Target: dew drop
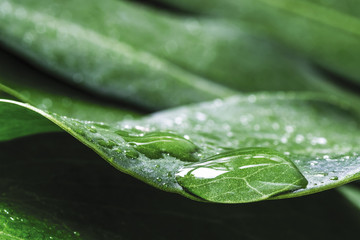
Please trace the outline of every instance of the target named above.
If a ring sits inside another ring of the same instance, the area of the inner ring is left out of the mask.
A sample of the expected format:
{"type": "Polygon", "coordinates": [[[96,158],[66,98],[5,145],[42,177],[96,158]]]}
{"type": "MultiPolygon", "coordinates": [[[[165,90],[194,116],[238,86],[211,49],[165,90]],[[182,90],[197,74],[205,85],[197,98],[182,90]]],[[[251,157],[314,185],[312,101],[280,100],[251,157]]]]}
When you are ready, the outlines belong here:
{"type": "Polygon", "coordinates": [[[275,194],[279,192],[291,189],[295,190],[306,187],[308,182],[293,163],[284,155],[274,150],[266,148],[245,148],[217,154],[200,162],[187,164],[175,174],[178,183],[192,193],[207,200],[218,202],[243,202],[259,200],[267,194],[275,194]],[[289,172],[283,180],[277,177],[279,173],[284,171],[289,172]],[[299,184],[293,185],[294,181],[299,184]]]}
{"type": "Polygon", "coordinates": [[[197,158],[194,153],[198,151],[198,147],[190,141],[183,137],[178,135],[166,132],[153,132],[134,135],[129,132],[121,130],[115,132],[119,135],[132,147],[137,151],[152,159],[158,159],[163,158],[164,154],[174,157],[184,161],[197,161],[197,158]]]}
{"type": "Polygon", "coordinates": [[[115,147],[116,146],[118,145],[113,141],[111,140],[107,141],[103,139],[97,139],[96,141],[100,146],[111,149],[115,147]]]}
{"type": "Polygon", "coordinates": [[[139,153],[134,150],[130,150],[130,149],[128,150],[124,150],[124,153],[126,157],[132,159],[137,159],[135,158],[139,157],[139,153]]]}

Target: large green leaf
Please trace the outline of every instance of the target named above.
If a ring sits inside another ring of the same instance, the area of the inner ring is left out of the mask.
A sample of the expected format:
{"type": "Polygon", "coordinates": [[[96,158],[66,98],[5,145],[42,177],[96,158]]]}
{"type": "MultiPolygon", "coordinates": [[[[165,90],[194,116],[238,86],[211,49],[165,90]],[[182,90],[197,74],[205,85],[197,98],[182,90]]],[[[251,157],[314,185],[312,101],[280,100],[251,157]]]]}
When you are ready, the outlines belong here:
{"type": "Polygon", "coordinates": [[[9,226],[5,229],[0,221],[0,239],[7,239],[66,239],[103,240],[128,239],[235,239],[276,239],[285,240],[290,239],[301,240],[305,239],[314,240],[325,238],[331,240],[342,238],[351,239],[358,229],[359,221],[357,214],[338,193],[332,191],[322,194],[284,201],[272,201],[250,204],[232,205],[206,204],[188,200],[179,196],[159,191],[118,172],[100,159],[87,148],[70,137],[63,134],[51,134],[28,137],[0,144],[2,156],[8,156],[0,160],[0,220],[4,216],[9,226]],[[38,148],[32,147],[35,141],[38,148]],[[21,216],[23,221],[15,218],[21,216]],[[9,218],[15,216],[14,221],[9,218]],[[305,228],[304,221],[308,224],[305,228]]]}
{"type": "Polygon", "coordinates": [[[327,69],[345,76],[351,80],[359,83],[360,79],[360,71],[358,65],[360,58],[360,21],[359,6],[358,2],[353,0],[335,1],[325,1],[321,0],[313,1],[283,0],[245,0],[241,1],[233,0],[227,0],[223,1],[215,0],[205,1],[201,0],[193,1],[175,1],[161,0],[172,4],[176,4],[188,9],[213,15],[249,22],[256,25],[257,30],[271,36],[282,44],[292,48],[299,53],[309,58],[314,62],[327,69]]]}
{"type": "Polygon", "coordinates": [[[252,26],[233,24],[218,20],[201,19],[190,17],[177,17],[159,12],[126,2],[110,0],[100,1],[64,1],[60,4],[56,1],[15,1],[1,0],[0,8],[2,13],[0,22],[1,40],[4,44],[30,59],[32,63],[40,65],[53,73],[59,74],[70,82],[105,95],[115,97],[153,109],[159,109],[187,103],[213,99],[234,94],[234,89],[245,91],[268,90],[314,90],[323,91],[331,89],[312,69],[305,61],[289,53],[281,46],[273,44],[253,33],[252,26]]]}
{"type": "MultiPolygon", "coordinates": [[[[358,179],[360,175],[359,154],[359,115],[345,104],[327,97],[316,96],[311,94],[261,94],[257,95],[238,96],[227,99],[161,112],[141,120],[131,120],[108,124],[77,120],[42,111],[29,105],[2,99],[0,107],[8,112],[12,108],[14,113],[26,119],[30,117],[36,119],[34,111],[45,117],[62,128],[95,151],[116,168],[161,189],[182,194],[188,197],[210,201],[235,203],[264,200],[270,198],[279,198],[299,196],[322,191],[358,179]]],[[[12,128],[8,123],[12,116],[8,113],[8,119],[2,118],[1,126],[5,126],[2,133],[7,139],[11,138],[12,128]]],[[[40,132],[46,132],[48,127],[42,122],[40,132]]],[[[25,120],[21,127],[28,125],[25,120]]]]}

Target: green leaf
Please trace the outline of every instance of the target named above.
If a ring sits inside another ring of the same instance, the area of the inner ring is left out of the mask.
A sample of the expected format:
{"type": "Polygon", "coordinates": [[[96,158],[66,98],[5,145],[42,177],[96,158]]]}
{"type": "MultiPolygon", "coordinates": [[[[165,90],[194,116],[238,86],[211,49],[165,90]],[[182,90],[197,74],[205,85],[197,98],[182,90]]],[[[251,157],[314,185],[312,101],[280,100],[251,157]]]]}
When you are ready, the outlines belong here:
{"type": "MultiPolygon", "coordinates": [[[[116,97],[153,109],[157,109],[187,103],[205,100],[232,95],[234,91],[216,84],[185,70],[174,64],[151,53],[130,44],[127,39],[117,38],[117,34],[125,35],[122,31],[113,36],[109,33],[118,26],[112,26],[105,35],[100,29],[106,29],[107,22],[119,17],[107,13],[102,25],[98,26],[100,22],[92,17],[107,9],[126,14],[128,9],[138,16],[145,11],[138,13],[125,5],[112,0],[100,3],[100,6],[96,0],[90,6],[88,1],[71,2],[67,5],[54,2],[50,5],[49,1],[20,2],[2,0],[0,5],[2,10],[1,19],[1,41],[25,55],[38,64],[48,69],[53,73],[59,74],[68,80],[90,89],[94,89],[103,95],[116,97]],[[82,17],[78,22],[75,17],[69,19],[63,14],[64,10],[72,9],[74,3],[76,12],[69,15],[82,17]],[[15,14],[20,9],[26,10],[24,19],[15,14]],[[91,22],[95,28],[88,27],[86,22],[91,22]],[[49,6],[53,9],[52,14],[46,10],[49,6]],[[83,11],[86,5],[89,11],[83,11]],[[87,14],[91,15],[92,22],[87,14]]],[[[155,14],[151,14],[147,19],[147,23],[157,21],[155,14]]],[[[140,37],[144,42],[149,41],[137,35],[130,38],[140,37]]],[[[132,27],[127,24],[125,28],[132,27]]]]}
{"type": "Polygon", "coordinates": [[[353,204],[356,208],[360,210],[360,191],[358,187],[354,186],[350,186],[346,185],[347,186],[343,186],[337,189],[341,194],[353,204]]]}
{"type": "Polygon", "coordinates": [[[255,34],[252,25],[234,24],[214,19],[175,16],[144,8],[128,2],[108,0],[102,1],[63,1],[61,5],[54,1],[15,1],[1,0],[1,41],[7,46],[27,57],[32,64],[36,64],[76,85],[109,97],[119,98],[153,110],[194,102],[204,101],[236,94],[234,90],[247,91],[270,90],[299,90],[334,91],[334,87],[317,74],[307,62],[288,52],[284,47],[271,43],[265,38],[255,34]],[[15,12],[23,12],[23,17],[15,12]]]}
{"type": "Polygon", "coordinates": [[[45,74],[33,69],[6,52],[0,50],[0,90],[5,92],[17,100],[29,103],[38,108],[62,115],[79,119],[107,122],[114,122],[119,121],[125,118],[129,119],[138,117],[139,114],[120,107],[120,106],[105,100],[97,99],[71,87],[61,83],[45,74]]]}
{"type": "Polygon", "coordinates": [[[359,84],[360,78],[360,72],[357,64],[360,60],[360,32],[359,7],[358,2],[353,0],[335,1],[324,1],[320,0],[314,1],[278,0],[246,0],[242,1],[230,0],[221,1],[215,0],[206,1],[201,0],[195,1],[184,1],[178,2],[163,0],[180,6],[200,12],[232,19],[239,21],[251,22],[258,31],[270,36],[280,43],[293,49],[300,54],[308,58],[317,64],[336,73],[346,76],[350,80],[359,84]]]}
{"type": "Polygon", "coordinates": [[[0,141],[3,141],[33,134],[41,133],[46,132],[53,132],[60,131],[60,128],[53,124],[49,124],[48,120],[41,117],[35,112],[33,110],[27,109],[27,105],[18,106],[13,104],[3,104],[12,102],[9,100],[0,100],[1,105],[0,110],[0,141]]]}
{"type": "MultiPolygon", "coordinates": [[[[341,238],[351,239],[358,229],[359,221],[358,215],[342,196],[334,191],[286,201],[270,201],[251,204],[226,205],[218,204],[206,204],[189,200],[173,194],[159,191],[117,171],[103,162],[87,148],[69,136],[57,133],[27,137],[13,141],[0,143],[2,156],[7,156],[0,161],[0,205],[5,207],[12,214],[16,213],[24,219],[39,220],[41,224],[37,221],[22,222],[17,225],[13,224],[11,240],[19,238],[28,239],[49,239],[51,235],[54,240],[63,239],[105,240],[124,239],[191,239],[195,236],[202,239],[277,239],[284,240],[291,239],[300,240],[304,239],[315,240],[324,238],[332,240],[341,238]],[[310,226],[317,227],[304,227],[304,221],[310,226]],[[32,145],[36,141],[37,149],[32,145]],[[339,221],[342,225],[339,229],[339,221]]],[[[8,239],[2,234],[0,239],[8,239]]],[[[8,220],[11,215],[6,215],[8,220]]]]}
{"type": "MultiPolygon", "coordinates": [[[[29,109],[49,119],[95,151],[116,168],[163,190],[179,193],[195,199],[202,198],[209,201],[238,203],[268,199],[301,196],[329,189],[360,178],[359,151],[359,114],[340,101],[311,94],[258,94],[260,95],[238,96],[227,99],[161,112],[147,118],[119,122],[115,124],[108,124],[77,120],[45,112],[25,104],[7,100],[1,100],[1,109],[14,107],[14,111],[22,115],[32,114],[29,109]],[[206,181],[208,193],[198,186],[204,183],[203,178],[182,177],[184,169],[200,168],[201,164],[216,171],[228,167],[230,172],[226,171],[222,174],[214,176],[216,181],[206,181]],[[249,165],[245,157],[255,158],[258,153],[260,157],[258,171],[265,173],[257,178],[251,178],[251,169],[245,170],[246,182],[238,170],[249,165]],[[222,195],[234,189],[239,189],[232,197],[227,199],[222,195]],[[245,196],[240,196],[236,194],[248,190],[253,189],[245,196]],[[279,178],[271,179],[274,174],[282,175],[284,171],[288,172],[279,178]],[[262,147],[261,149],[241,150],[250,147],[262,147]],[[242,151],[250,151],[252,154],[238,154],[242,151]],[[268,171],[269,164],[277,171],[268,171]],[[273,159],[278,160],[284,164],[274,163],[273,159]],[[226,179],[239,174],[239,179],[234,178],[226,179]],[[254,189],[265,194],[256,194],[254,189]],[[274,150],[263,150],[265,146],[274,150]],[[265,186],[259,186],[263,180],[265,186]],[[264,151],[272,154],[263,155],[264,151]]],[[[2,117],[3,125],[7,125],[8,120],[2,117]]],[[[5,136],[11,135],[11,128],[9,127],[5,136]]]]}

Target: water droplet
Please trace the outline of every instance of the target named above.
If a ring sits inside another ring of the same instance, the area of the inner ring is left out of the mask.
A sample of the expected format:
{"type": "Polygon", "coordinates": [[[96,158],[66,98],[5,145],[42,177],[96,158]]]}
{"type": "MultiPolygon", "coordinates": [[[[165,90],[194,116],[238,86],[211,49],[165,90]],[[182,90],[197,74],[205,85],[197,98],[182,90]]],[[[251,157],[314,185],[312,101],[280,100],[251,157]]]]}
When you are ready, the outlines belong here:
{"type": "Polygon", "coordinates": [[[103,123],[93,123],[94,128],[95,127],[98,127],[104,129],[109,130],[111,127],[103,123]]]}
{"type": "Polygon", "coordinates": [[[85,131],[83,129],[79,128],[74,128],[74,131],[79,134],[83,136],[85,135],[85,131]]]}
{"type": "Polygon", "coordinates": [[[197,111],[196,116],[197,120],[201,121],[205,121],[207,118],[207,117],[204,113],[198,112],[197,111]]]}
{"type": "Polygon", "coordinates": [[[76,236],[80,236],[80,233],[75,231],[72,233],[76,236]]]}
{"type": "Polygon", "coordinates": [[[324,177],[328,175],[328,173],[316,173],[315,176],[320,177],[324,177]]]}
{"type": "Polygon", "coordinates": [[[113,141],[111,140],[107,141],[103,139],[96,139],[96,141],[99,145],[103,147],[112,149],[113,148],[118,145],[113,141]]]}
{"type": "Polygon", "coordinates": [[[327,142],[326,138],[320,137],[315,137],[311,140],[311,144],[314,145],[318,145],[316,144],[323,145],[327,143],[327,142]]]}
{"type": "Polygon", "coordinates": [[[294,131],[294,127],[289,125],[285,127],[285,131],[289,133],[295,132],[294,131]]]}
{"type": "Polygon", "coordinates": [[[92,133],[97,133],[97,131],[95,127],[96,126],[86,126],[88,130],[92,133]]]}
{"type": "Polygon", "coordinates": [[[164,132],[153,132],[141,134],[140,136],[132,136],[129,132],[125,131],[116,131],[116,133],[123,137],[124,140],[126,141],[139,152],[150,158],[155,159],[163,158],[163,154],[168,154],[173,157],[177,158],[184,161],[198,161],[194,153],[198,150],[198,147],[188,140],[178,135],[170,133],[164,132]]]}
{"type": "Polygon", "coordinates": [[[130,150],[130,149],[128,150],[124,150],[124,153],[126,157],[132,159],[137,159],[135,158],[139,157],[139,153],[134,150],[130,150]]]}
{"type": "Polygon", "coordinates": [[[334,176],[329,179],[331,180],[336,180],[340,179],[336,176],[334,176]]]}
{"type": "Polygon", "coordinates": [[[303,135],[299,134],[297,136],[296,134],[295,141],[297,143],[302,143],[304,141],[305,137],[303,135]]]}
{"type": "Polygon", "coordinates": [[[311,161],[310,164],[312,166],[314,166],[318,164],[318,161],[311,161]]]}
{"type": "Polygon", "coordinates": [[[207,200],[219,202],[244,202],[248,201],[259,200],[268,194],[275,194],[281,191],[303,188],[307,185],[307,181],[292,162],[280,153],[274,150],[266,148],[246,148],[235,150],[215,155],[201,162],[187,164],[176,173],[176,178],[179,184],[194,194],[207,200]],[[277,175],[287,170],[286,178],[278,178],[277,175]],[[296,186],[292,184],[297,181],[298,183],[296,186]]]}

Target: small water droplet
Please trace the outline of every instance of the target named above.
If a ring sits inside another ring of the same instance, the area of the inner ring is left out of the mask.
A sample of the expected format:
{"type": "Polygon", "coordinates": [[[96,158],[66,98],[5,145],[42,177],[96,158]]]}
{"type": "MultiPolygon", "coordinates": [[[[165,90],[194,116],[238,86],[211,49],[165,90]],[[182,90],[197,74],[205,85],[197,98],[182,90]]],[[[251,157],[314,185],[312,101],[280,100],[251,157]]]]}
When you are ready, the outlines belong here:
{"type": "Polygon", "coordinates": [[[327,139],[322,137],[315,137],[311,140],[311,144],[314,145],[318,145],[316,144],[323,145],[327,143],[327,139]]]}
{"type": "Polygon", "coordinates": [[[318,161],[311,161],[310,164],[312,166],[314,166],[318,164],[318,161]]]}
{"type": "Polygon", "coordinates": [[[87,129],[92,133],[97,133],[97,131],[95,127],[93,126],[87,127],[87,129]]]}
{"type": "Polygon", "coordinates": [[[79,128],[74,128],[74,131],[79,134],[83,136],[85,135],[85,131],[83,129],[79,128]]]}
{"type": "Polygon", "coordinates": [[[113,141],[111,140],[107,141],[103,139],[96,139],[96,141],[100,146],[111,149],[115,147],[116,146],[118,145],[113,141]]]}
{"type": "Polygon", "coordinates": [[[289,125],[288,124],[285,128],[285,131],[289,133],[295,132],[294,131],[294,127],[289,125]]]}
{"type": "Polygon", "coordinates": [[[124,153],[126,157],[132,159],[137,159],[135,158],[139,157],[139,153],[134,150],[130,150],[130,149],[128,150],[124,150],[124,153]]]}
{"type": "Polygon", "coordinates": [[[336,176],[334,176],[329,179],[331,180],[336,180],[340,179],[336,176]]]}
{"type": "Polygon", "coordinates": [[[319,177],[323,177],[328,176],[328,173],[316,173],[315,176],[319,177]]]}
{"type": "Polygon", "coordinates": [[[305,137],[303,135],[299,134],[297,136],[296,134],[295,141],[297,143],[302,143],[305,139],[305,137]]]}

